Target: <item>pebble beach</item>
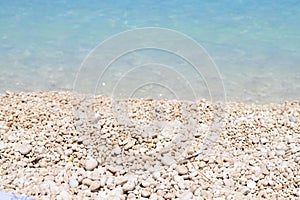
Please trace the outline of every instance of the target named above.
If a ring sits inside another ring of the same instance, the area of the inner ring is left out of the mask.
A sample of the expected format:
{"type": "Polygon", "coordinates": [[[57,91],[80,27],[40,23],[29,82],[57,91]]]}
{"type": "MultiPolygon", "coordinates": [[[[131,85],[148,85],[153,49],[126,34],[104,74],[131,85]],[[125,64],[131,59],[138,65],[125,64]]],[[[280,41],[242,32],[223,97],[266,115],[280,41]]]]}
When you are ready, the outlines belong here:
{"type": "Polygon", "coordinates": [[[195,102],[168,100],[136,99],[115,101],[106,96],[97,96],[88,100],[69,92],[48,92],[14,93],[7,92],[0,97],[0,191],[23,195],[36,199],[105,199],[114,200],[155,199],[159,200],[170,199],[300,199],[300,101],[294,101],[272,104],[250,104],[227,102],[221,108],[215,103],[203,99],[195,102]],[[223,116],[220,122],[221,126],[210,135],[214,123],[216,112],[223,116]],[[120,104],[125,107],[126,112],[119,108],[120,104]]]}

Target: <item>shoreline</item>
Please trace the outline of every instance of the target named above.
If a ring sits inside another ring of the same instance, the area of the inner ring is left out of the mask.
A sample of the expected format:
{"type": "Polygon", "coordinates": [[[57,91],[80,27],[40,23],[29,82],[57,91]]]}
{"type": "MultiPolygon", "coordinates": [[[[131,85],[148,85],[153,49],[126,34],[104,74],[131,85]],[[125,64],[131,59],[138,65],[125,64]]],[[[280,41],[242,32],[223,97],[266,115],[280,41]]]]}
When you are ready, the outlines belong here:
{"type": "MultiPolygon", "coordinates": [[[[78,97],[82,96],[93,97],[102,97],[106,98],[113,99],[113,98],[107,95],[97,94],[99,95],[89,95],[71,91],[67,89],[63,90],[59,90],[41,91],[28,91],[22,92],[18,91],[16,92],[10,91],[0,92],[0,98],[6,95],[14,95],[12,94],[20,95],[20,94],[25,95],[36,94],[34,95],[45,94],[65,94],[73,96],[78,96],[78,97]]],[[[271,101],[263,102],[254,100],[248,101],[250,100],[232,100],[235,98],[231,97],[230,96],[230,100],[226,99],[225,104],[241,104],[255,106],[275,105],[289,103],[296,103],[300,102],[300,99],[292,99],[277,101],[271,101]]],[[[142,100],[149,101],[150,99],[154,101],[168,101],[187,102],[191,102],[204,101],[212,103],[221,103],[219,102],[213,102],[205,98],[199,98],[199,99],[195,101],[191,100],[165,99],[159,99],[153,98],[149,96],[150,97],[136,97],[127,99],[125,98],[118,98],[117,100],[125,101],[128,100],[142,100]]]]}
{"type": "Polygon", "coordinates": [[[234,199],[287,198],[300,198],[300,173],[298,169],[300,164],[300,101],[295,101],[280,103],[254,104],[227,102],[221,108],[216,104],[202,99],[196,102],[143,99],[136,99],[113,101],[109,97],[101,96],[88,100],[74,97],[71,92],[33,92],[31,93],[12,93],[0,94],[0,154],[1,176],[0,191],[21,194],[38,199],[45,197],[59,199],[139,199],[143,198],[158,199],[169,199],[180,198],[187,199],[229,197],[234,199]],[[222,122],[219,127],[214,126],[217,117],[222,122]]]}

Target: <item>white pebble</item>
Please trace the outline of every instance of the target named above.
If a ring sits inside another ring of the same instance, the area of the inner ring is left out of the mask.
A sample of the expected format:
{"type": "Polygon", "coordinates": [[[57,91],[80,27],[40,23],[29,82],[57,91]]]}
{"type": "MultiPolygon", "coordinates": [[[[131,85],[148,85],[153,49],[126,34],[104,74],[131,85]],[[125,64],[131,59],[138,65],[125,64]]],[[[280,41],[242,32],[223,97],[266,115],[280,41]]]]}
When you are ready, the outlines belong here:
{"type": "Polygon", "coordinates": [[[225,179],[224,182],[225,186],[229,187],[230,188],[234,185],[234,181],[231,179],[225,179]]]}
{"type": "Polygon", "coordinates": [[[116,177],[115,180],[116,185],[124,185],[128,180],[128,178],[123,176],[118,176],[120,177],[116,177]]]}
{"type": "Polygon", "coordinates": [[[164,156],[163,156],[161,161],[162,161],[163,164],[169,166],[174,163],[176,162],[173,157],[166,155],[164,156]]]}
{"type": "Polygon", "coordinates": [[[71,195],[66,191],[61,191],[60,194],[59,194],[62,199],[67,200],[71,199],[71,195]]]}
{"type": "Polygon", "coordinates": [[[75,188],[78,187],[79,184],[76,178],[75,177],[71,177],[69,180],[69,184],[71,188],[75,188]]]}
{"type": "Polygon", "coordinates": [[[100,181],[93,181],[91,185],[90,184],[90,188],[92,192],[98,190],[101,186],[101,185],[100,181]]]}
{"type": "Polygon", "coordinates": [[[179,173],[177,174],[184,175],[188,173],[188,171],[187,167],[183,166],[185,165],[179,165],[176,167],[176,171],[179,173]]]}
{"type": "Polygon", "coordinates": [[[126,193],[126,191],[131,191],[135,189],[135,185],[133,181],[132,181],[125,183],[123,187],[123,189],[126,193]]]}
{"type": "Polygon", "coordinates": [[[93,182],[89,179],[83,179],[82,183],[85,185],[90,186],[92,183],[93,182]]]}
{"type": "Polygon", "coordinates": [[[167,199],[174,199],[175,197],[176,196],[172,193],[166,193],[168,194],[164,195],[164,198],[167,199]]]}
{"type": "Polygon", "coordinates": [[[256,183],[254,181],[250,180],[248,180],[247,183],[247,187],[251,189],[252,189],[256,187],[256,183]]]}
{"type": "Polygon", "coordinates": [[[266,144],[269,140],[266,138],[261,138],[260,140],[262,144],[266,144]]]}
{"type": "Polygon", "coordinates": [[[92,170],[98,166],[98,163],[95,159],[91,158],[87,160],[86,159],[85,168],[87,170],[92,170]]]}
{"type": "Polygon", "coordinates": [[[18,151],[23,155],[25,155],[31,152],[32,148],[32,146],[28,144],[22,144],[18,146],[18,151]]]}
{"type": "Polygon", "coordinates": [[[121,148],[117,147],[113,150],[114,154],[118,155],[121,154],[122,151],[121,148]]]}
{"type": "Polygon", "coordinates": [[[152,194],[147,190],[142,190],[141,192],[141,196],[146,198],[150,196],[152,194]]]}
{"type": "Polygon", "coordinates": [[[185,192],[180,198],[180,200],[188,200],[193,199],[193,193],[189,191],[187,192],[185,192]]]}

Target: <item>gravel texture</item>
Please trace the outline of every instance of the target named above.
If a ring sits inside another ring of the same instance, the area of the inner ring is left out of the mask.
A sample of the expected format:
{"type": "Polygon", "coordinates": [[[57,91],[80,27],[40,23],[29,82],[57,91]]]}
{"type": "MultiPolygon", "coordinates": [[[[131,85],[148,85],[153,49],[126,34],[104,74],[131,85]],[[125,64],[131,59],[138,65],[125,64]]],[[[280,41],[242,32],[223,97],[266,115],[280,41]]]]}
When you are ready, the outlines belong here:
{"type": "Polygon", "coordinates": [[[37,199],[146,199],[294,199],[300,199],[300,101],[278,104],[252,105],[240,103],[227,103],[223,106],[203,100],[196,102],[144,99],[135,99],[114,101],[108,97],[100,96],[93,98],[65,92],[8,93],[0,95],[0,191],[22,194],[37,199]],[[217,120],[220,126],[215,126],[217,120]]]}

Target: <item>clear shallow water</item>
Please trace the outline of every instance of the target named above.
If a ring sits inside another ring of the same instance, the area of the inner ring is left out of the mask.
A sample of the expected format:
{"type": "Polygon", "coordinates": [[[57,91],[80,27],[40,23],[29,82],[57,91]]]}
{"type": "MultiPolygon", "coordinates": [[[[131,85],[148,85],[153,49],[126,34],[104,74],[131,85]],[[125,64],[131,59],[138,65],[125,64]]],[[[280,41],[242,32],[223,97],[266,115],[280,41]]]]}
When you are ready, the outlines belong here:
{"type": "MultiPolygon", "coordinates": [[[[299,100],[300,95],[300,4],[299,0],[281,1],[277,0],[271,1],[211,1],[143,1],[133,2],[128,0],[124,1],[47,1],[27,0],[0,1],[0,93],[5,91],[72,90],[74,79],[80,64],[91,49],[110,36],[129,29],[147,27],[160,27],[173,29],[188,35],[201,44],[208,52],[217,65],[223,78],[228,100],[252,102],[280,102],[288,100],[299,100]]],[[[133,56],[127,58],[134,64],[137,59],[133,56]]],[[[203,97],[208,98],[204,92],[203,97]]],[[[138,57],[143,60],[143,55],[138,57]]]]}

